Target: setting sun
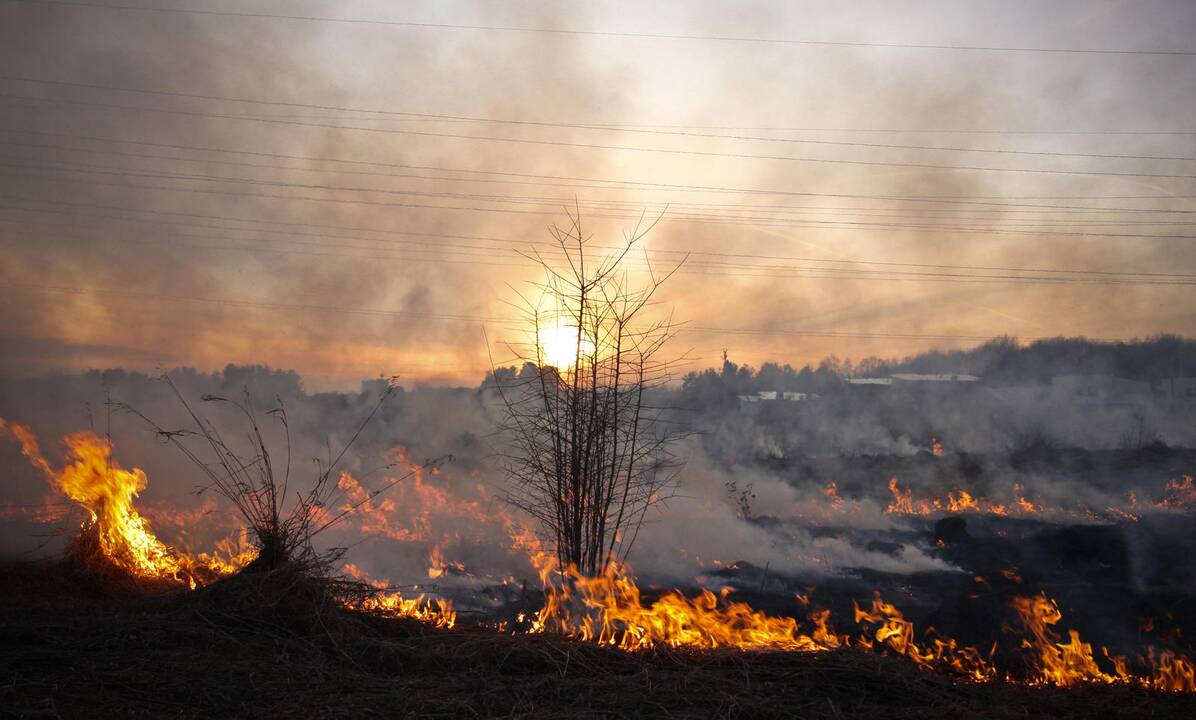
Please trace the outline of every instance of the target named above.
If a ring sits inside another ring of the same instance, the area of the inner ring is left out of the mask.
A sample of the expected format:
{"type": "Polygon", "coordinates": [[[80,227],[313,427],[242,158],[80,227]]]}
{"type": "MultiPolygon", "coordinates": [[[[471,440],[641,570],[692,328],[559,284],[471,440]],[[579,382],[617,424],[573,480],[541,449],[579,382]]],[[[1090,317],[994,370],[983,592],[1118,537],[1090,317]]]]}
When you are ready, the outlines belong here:
{"type": "Polygon", "coordinates": [[[592,353],[595,346],[591,339],[582,338],[578,348],[578,330],[576,326],[557,326],[540,329],[538,335],[539,353],[542,365],[548,365],[563,369],[573,367],[576,363],[579,355],[583,357],[592,353]]]}

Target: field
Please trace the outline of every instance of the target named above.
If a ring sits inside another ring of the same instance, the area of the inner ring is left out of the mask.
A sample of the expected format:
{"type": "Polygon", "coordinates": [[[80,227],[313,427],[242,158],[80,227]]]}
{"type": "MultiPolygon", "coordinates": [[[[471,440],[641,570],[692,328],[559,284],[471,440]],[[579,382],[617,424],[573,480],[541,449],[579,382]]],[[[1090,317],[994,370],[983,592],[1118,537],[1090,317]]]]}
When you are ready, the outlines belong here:
{"type": "Polygon", "coordinates": [[[630,653],[553,636],[514,636],[465,622],[452,629],[438,629],[412,620],[380,618],[323,607],[303,590],[303,579],[284,575],[236,577],[193,592],[97,586],[64,563],[6,565],[0,573],[0,695],[4,718],[165,717],[463,717],[892,718],[951,717],[966,718],[1189,718],[1196,710],[1196,698],[1117,687],[1094,687],[1066,690],[994,683],[971,686],[918,670],[907,662],[857,650],[820,653],[662,650],[630,653]]]}

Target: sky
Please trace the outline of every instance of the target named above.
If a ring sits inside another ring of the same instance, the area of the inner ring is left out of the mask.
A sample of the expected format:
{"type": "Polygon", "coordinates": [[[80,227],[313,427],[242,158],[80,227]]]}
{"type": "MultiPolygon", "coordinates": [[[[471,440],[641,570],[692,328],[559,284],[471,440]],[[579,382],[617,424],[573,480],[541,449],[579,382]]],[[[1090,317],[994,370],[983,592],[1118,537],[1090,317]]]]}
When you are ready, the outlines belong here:
{"type": "Polygon", "coordinates": [[[628,265],[633,282],[685,260],[657,297],[658,309],[685,324],[673,345],[690,369],[718,364],[723,351],[745,364],[910,355],[932,348],[966,347],[993,336],[1125,339],[1162,333],[1195,334],[1196,232],[1196,2],[419,2],[215,0],[66,3],[0,0],[0,372],[16,376],[109,367],[143,369],[257,363],[299,371],[310,390],[355,388],[362,378],[396,375],[414,382],[475,385],[524,333],[512,305],[544,271],[526,256],[538,251],[554,263],[548,227],[580,211],[592,254],[609,253],[638,223],[657,220],[628,265]]]}

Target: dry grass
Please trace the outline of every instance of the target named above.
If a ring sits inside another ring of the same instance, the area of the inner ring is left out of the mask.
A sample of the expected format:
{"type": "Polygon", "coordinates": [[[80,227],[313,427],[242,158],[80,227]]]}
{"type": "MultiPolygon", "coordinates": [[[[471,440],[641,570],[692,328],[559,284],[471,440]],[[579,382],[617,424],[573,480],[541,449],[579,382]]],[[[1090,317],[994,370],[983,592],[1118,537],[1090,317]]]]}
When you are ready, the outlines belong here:
{"type": "Polygon", "coordinates": [[[195,592],[113,597],[103,588],[80,580],[67,565],[9,566],[0,571],[0,717],[377,717],[450,718],[489,717],[863,718],[1194,717],[1196,700],[1123,688],[1091,688],[1068,692],[997,684],[982,686],[960,685],[889,658],[856,652],[818,654],[663,651],[631,654],[553,637],[513,637],[482,628],[439,630],[410,621],[378,618],[340,610],[335,594],[354,591],[285,570],[239,576],[195,592]]]}

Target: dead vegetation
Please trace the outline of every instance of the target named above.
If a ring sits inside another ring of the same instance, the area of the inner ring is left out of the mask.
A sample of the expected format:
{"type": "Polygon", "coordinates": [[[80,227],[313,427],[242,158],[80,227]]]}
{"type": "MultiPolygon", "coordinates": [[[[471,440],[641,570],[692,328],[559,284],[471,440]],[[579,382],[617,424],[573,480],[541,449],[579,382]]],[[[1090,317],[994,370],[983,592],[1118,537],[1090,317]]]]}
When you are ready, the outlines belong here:
{"type": "Polygon", "coordinates": [[[670,447],[686,434],[667,407],[656,404],[652,395],[669,383],[680,360],[664,352],[678,330],[670,312],[652,319],[657,293],[685,259],[661,273],[644,257],[648,279],[640,286],[629,281],[632,252],[652,228],[637,225],[620,246],[605,256],[596,251],[583,228],[580,210],[575,208],[568,227],[550,227],[556,247],[550,257],[536,253],[525,256],[539,265],[544,276],[513,304],[528,328],[526,341],[505,343],[520,370],[494,368],[491,379],[504,408],[498,431],[507,443],[499,454],[508,480],[508,502],[537,521],[561,568],[574,566],[590,577],[601,573],[612,563],[626,562],[649,508],[665,500],[681,463],[670,447]]]}
{"type": "Polygon", "coordinates": [[[1195,699],[1114,686],[1064,690],[1002,684],[968,685],[917,670],[901,660],[860,652],[806,653],[657,651],[629,653],[552,636],[512,636],[479,626],[442,630],[416,622],[347,611],[328,599],[327,586],[311,587],[306,576],[285,570],[242,574],[194,591],[112,598],[81,583],[68,564],[32,564],[0,568],[0,716],[29,718],[116,717],[460,717],[915,718],[953,716],[963,718],[1192,717],[1195,699]]]}
{"type": "Polygon", "coordinates": [[[284,442],[283,452],[274,455],[258,422],[259,415],[247,388],[241,401],[209,394],[202,397],[203,402],[230,409],[244,425],[248,447],[226,438],[212,421],[198,412],[167,374],[163,379],[192,423],[189,428],[166,428],[128,403],[115,403],[117,408],[144,420],[160,437],[174,445],[207,479],[208,485],[199,491],[213,490],[233,505],[254,537],[258,555],[245,569],[249,571],[273,571],[288,565],[319,575],[324,573],[342,554],[339,548],[317,552],[311,540],[353,510],[330,514],[325,508],[334,507],[343,494],[336,479],[343,460],[362,432],[395,391],[394,377],[368,414],[362,419],[346,442],[335,453],[330,447],[327,459],[315,458],[315,479],[303,486],[292,479],[292,453],[289,420],[281,399],[263,414],[277,422],[284,442]]]}

